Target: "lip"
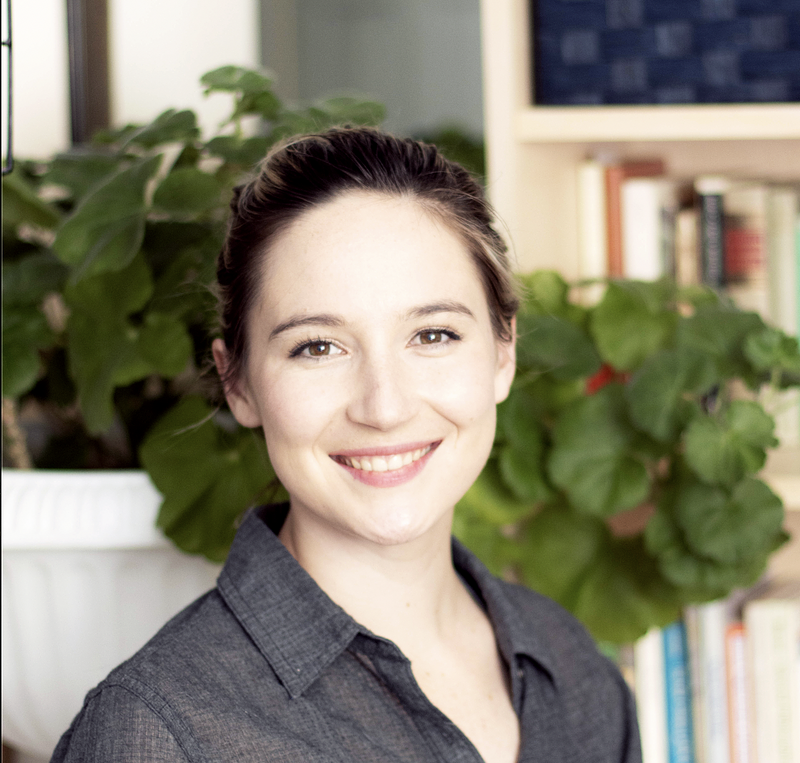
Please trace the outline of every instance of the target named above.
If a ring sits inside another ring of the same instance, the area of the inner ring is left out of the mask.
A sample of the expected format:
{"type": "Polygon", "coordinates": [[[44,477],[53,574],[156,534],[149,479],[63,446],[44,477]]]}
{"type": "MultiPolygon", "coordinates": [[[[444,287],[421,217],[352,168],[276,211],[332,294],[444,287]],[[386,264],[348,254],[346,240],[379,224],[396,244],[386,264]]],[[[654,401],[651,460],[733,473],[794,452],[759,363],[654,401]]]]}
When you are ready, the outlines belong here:
{"type": "Polygon", "coordinates": [[[337,451],[330,456],[334,458],[336,457],[355,458],[377,456],[389,456],[397,454],[405,453],[431,446],[434,449],[442,441],[423,441],[394,445],[337,451]]]}
{"type": "Polygon", "coordinates": [[[352,475],[354,479],[364,484],[375,487],[394,487],[410,481],[422,471],[432,455],[441,443],[441,439],[433,442],[428,441],[392,446],[378,447],[340,451],[331,455],[332,460],[352,475]],[[394,471],[379,472],[356,469],[340,461],[337,457],[348,458],[354,458],[376,456],[388,456],[430,447],[429,451],[417,460],[394,471]]]}

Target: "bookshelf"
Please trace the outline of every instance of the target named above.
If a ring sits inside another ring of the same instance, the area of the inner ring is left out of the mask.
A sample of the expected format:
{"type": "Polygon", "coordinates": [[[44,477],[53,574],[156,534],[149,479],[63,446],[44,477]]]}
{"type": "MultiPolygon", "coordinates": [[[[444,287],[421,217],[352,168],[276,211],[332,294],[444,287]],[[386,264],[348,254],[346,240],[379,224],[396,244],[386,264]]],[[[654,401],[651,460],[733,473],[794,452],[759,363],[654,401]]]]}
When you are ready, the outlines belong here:
{"type": "MultiPolygon", "coordinates": [[[[543,267],[559,270],[568,280],[578,277],[578,238],[577,165],[592,154],[620,158],[663,158],[669,175],[688,179],[704,174],[726,174],[788,182],[800,182],[800,104],[758,104],[556,107],[531,105],[529,0],[481,0],[484,100],[489,194],[517,258],[518,269],[525,271],[543,267]]],[[[792,512],[800,512],[800,451],[784,449],[772,455],[763,476],[792,512]]]]}

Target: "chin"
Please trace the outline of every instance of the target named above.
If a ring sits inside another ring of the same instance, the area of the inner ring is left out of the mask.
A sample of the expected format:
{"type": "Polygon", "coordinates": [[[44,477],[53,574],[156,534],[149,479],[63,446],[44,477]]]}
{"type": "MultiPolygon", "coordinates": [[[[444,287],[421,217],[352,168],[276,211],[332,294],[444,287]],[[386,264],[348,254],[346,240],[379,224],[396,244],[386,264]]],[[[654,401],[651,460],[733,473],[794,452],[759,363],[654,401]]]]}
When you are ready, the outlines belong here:
{"type": "MultiPolygon", "coordinates": [[[[427,534],[438,522],[430,521],[430,517],[420,517],[412,510],[400,509],[396,512],[386,511],[367,526],[357,532],[358,536],[380,546],[396,546],[412,542],[427,534]]],[[[440,517],[439,521],[444,521],[444,517],[440,517]]],[[[448,525],[448,535],[450,527],[451,521],[448,525]]]]}

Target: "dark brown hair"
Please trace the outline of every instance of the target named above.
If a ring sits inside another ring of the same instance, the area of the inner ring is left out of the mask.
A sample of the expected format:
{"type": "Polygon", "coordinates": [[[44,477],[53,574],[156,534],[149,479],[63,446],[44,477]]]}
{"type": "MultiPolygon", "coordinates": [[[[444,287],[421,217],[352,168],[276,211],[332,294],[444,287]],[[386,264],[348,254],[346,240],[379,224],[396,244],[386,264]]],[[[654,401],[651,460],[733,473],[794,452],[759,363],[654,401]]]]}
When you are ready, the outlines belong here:
{"type": "Polygon", "coordinates": [[[465,169],[443,157],[434,146],[409,139],[402,139],[369,127],[341,127],[317,134],[295,137],[273,148],[259,166],[258,174],[251,181],[234,189],[227,234],[218,262],[219,309],[222,335],[230,357],[223,381],[227,387],[241,377],[247,355],[247,319],[263,277],[263,261],[273,243],[304,212],[349,190],[412,197],[461,237],[477,267],[484,286],[495,336],[507,341],[511,339],[511,322],[519,304],[505,243],[492,226],[492,212],[480,185],[465,169]]]}

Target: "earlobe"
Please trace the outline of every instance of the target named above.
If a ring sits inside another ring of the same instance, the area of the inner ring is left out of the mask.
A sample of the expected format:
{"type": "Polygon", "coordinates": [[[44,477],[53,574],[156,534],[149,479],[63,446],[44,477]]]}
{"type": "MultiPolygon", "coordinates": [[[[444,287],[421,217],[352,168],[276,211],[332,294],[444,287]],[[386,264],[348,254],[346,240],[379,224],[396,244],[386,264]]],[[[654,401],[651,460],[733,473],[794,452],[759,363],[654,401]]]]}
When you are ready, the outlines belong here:
{"type": "MultiPolygon", "coordinates": [[[[236,383],[228,382],[223,382],[225,396],[231,411],[238,422],[244,427],[253,428],[261,426],[261,422],[257,407],[253,403],[252,397],[245,382],[237,381],[236,383]]],[[[225,380],[229,363],[229,353],[223,340],[218,338],[212,342],[212,352],[217,370],[221,379],[225,380]]]]}
{"type": "Polygon", "coordinates": [[[511,339],[507,341],[497,340],[497,369],[495,379],[495,402],[499,403],[507,398],[516,370],[516,316],[511,320],[511,339]]]}

